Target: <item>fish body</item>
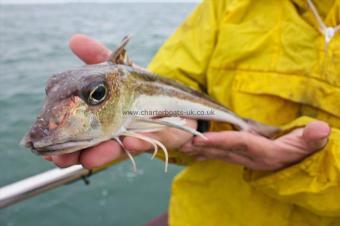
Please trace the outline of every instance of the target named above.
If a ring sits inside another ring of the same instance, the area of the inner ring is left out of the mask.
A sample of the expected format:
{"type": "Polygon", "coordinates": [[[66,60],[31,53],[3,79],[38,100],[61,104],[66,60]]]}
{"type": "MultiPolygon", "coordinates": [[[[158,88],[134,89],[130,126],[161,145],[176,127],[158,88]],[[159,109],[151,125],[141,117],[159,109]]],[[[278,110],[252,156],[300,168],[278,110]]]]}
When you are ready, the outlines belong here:
{"type": "Polygon", "coordinates": [[[196,135],[202,135],[187,126],[178,117],[185,118],[226,122],[230,123],[240,130],[247,131],[270,137],[277,133],[276,128],[252,121],[243,119],[205,94],[201,93],[172,80],[153,74],[133,64],[126,56],[124,47],[127,42],[123,40],[122,45],[113,53],[111,58],[108,62],[94,65],[88,65],[54,75],[48,80],[46,88],[46,97],[41,111],[32,127],[23,138],[21,143],[38,154],[45,155],[65,153],[69,153],[93,146],[107,140],[114,139],[119,140],[119,136],[133,136],[153,143],[156,151],[158,147],[166,148],[156,140],[143,136],[139,132],[159,130],[165,127],[172,127],[179,128],[196,135]]]}

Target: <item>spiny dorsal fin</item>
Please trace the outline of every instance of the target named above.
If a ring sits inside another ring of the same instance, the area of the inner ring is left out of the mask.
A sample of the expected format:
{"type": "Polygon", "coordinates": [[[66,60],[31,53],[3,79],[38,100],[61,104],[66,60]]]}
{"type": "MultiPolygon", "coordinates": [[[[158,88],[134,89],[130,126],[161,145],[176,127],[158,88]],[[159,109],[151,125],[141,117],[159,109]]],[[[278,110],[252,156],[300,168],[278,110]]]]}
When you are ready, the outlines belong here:
{"type": "Polygon", "coordinates": [[[133,65],[132,61],[128,58],[125,48],[129,41],[130,41],[131,37],[132,36],[128,35],[124,37],[119,45],[116,49],[117,50],[113,51],[108,61],[109,62],[115,64],[122,64],[126,65],[131,66],[133,65]]]}

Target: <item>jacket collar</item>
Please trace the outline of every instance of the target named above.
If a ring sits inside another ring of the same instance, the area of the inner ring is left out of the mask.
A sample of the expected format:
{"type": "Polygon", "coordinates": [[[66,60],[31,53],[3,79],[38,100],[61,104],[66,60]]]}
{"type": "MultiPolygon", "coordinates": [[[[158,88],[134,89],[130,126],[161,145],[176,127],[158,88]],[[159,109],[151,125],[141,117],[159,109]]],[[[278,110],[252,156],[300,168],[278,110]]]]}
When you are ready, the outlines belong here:
{"type": "MultiPolygon", "coordinates": [[[[312,0],[313,3],[317,9],[321,17],[324,19],[326,18],[333,7],[335,7],[336,4],[340,4],[340,1],[336,0],[312,0]]],[[[307,3],[307,0],[292,0],[292,1],[295,5],[299,7],[300,11],[303,12],[310,11],[310,9],[307,3]]]]}
{"type": "MultiPolygon", "coordinates": [[[[334,27],[340,24],[340,0],[312,0],[313,3],[324,23],[328,26],[334,27]]],[[[296,6],[300,15],[306,20],[310,23],[317,27],[319,27],[319,25],[314,16],[309,6],[308,5],[307,0],[291,0],[296,6]]]]}

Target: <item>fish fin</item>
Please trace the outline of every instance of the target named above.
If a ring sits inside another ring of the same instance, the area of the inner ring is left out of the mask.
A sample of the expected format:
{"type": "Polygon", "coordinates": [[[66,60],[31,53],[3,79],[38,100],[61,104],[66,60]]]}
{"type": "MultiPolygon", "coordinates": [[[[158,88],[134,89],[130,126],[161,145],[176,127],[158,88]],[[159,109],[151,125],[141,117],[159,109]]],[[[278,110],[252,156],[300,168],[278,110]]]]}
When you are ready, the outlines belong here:
{"type": "Polygon", "coordinates": [[[152,144],[154,148],[154,152],[152,156],[152,160],[155,157],[158,151],[158,147],[159,147],[163,150],[165,157],[165,172],[167,172],[169,159],[168,154],[167,148],[159,141],[155,139],[144,135],[129,131],[126,131],[121,135],[128,136],[136,138],[143,140],[152,144]]]}
{"type": "Polygon", "coordinates": [[[109,58],[108,62],[115,64],[121,64],[131,66],[133,65],[133,62],[128,58],[125,47],[126,47],[132,36],[128,35],[124,37],[121,42],[115,50],[116,51],[113,51],[109,58]]]}
{"type": "Polygon", "coordinates": [[[131,154],[129,150],[126,149],[123,143],[120,139],[119,137],[114,137],[113,140],[114,138],[117,142],[122,148],[125,152],[129,159],[131,160],[133,171],[135,173],[137,172],[137,168],[136,163],[134,159],[132,154],[131,154]]]}
{"type": "Polygon", "coordinates": [[[152,144],[154,148],[154,151],[152,156],[151,159],[155,159],[154,158],[156,155],[158,151],[158,146],[154,139],[141,134],[135,133],[136,132],[127,131],[127,132],[123,134],[123,135],[137,138],[148,142],[152,144]]]}
{"type": "Polygon", "coordinates": [[[165,126],[163,125],[155,124],[151,124],[147,122],[143,122],[138,120],[134,120],[127,126],[127,130],[133,132],[154,132],[159,131],[165,128],[165,126]]]}
{"type": "Polygon", "coordinates": [[[154,148],[154,152],[151,159],[153,159],[156,155],[158,151],[158,147],[156,143],[155,143],[153,138],[148,137],[141,134],[136,133],[131,131],[128,131],[123,134],[123,135],[137,138],[148,142],[152,144],[154,148]]]}
{"type": "Polygon", "coordinates": [[[176,128],[192,134],[198,136],[202,137],[203,139],[207,139],[203,134],[199,132],[192,128],[185,126],[186,122],[185,119],[184,119],[177,117],[163,117],[165,118],[153,119],[139,119],[137,120],[142,121],[148,123],[163,125],[164,126],[176,128]]]}
{"type": "Polygon", "coordinates": [[[131,37],[132,36],[128,35],[124,37],[121,42],[115,50],[113,51],[108,60],[108,62],[114,64],[118,64],[130,66],[136,70],[138,70],[144,73],[151,73],[148,70],[136,64],[128,57],[127,53],[126,48],[125,48],[131,39],[131,37]]]}
{"type": "Polygon", "coordinates": [[[281,129],[277,127],[266,125],[262,123],[251,119],[246,118],[242,118],[248,123],[249,127],[248,130],[249,132],[258,134],[268,138],[275,138],[281,131],[281,129]]]}

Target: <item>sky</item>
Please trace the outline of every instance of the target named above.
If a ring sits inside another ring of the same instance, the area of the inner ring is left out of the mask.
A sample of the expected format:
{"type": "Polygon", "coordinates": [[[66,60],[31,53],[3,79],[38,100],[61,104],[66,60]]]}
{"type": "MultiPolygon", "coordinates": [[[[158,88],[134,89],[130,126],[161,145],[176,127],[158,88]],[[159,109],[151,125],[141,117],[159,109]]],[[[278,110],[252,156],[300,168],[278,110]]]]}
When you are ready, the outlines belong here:
{"type": "Polygon", "coordinates": [[[201,0],[0,0],[0,4],[33,4],[37,3],[41,4],[58,3],[72,3],[77,2],[75,3],[88,2],[98,2],[102,3],[113,2],[198,2],[201,0]]]}

